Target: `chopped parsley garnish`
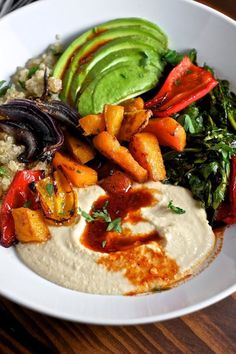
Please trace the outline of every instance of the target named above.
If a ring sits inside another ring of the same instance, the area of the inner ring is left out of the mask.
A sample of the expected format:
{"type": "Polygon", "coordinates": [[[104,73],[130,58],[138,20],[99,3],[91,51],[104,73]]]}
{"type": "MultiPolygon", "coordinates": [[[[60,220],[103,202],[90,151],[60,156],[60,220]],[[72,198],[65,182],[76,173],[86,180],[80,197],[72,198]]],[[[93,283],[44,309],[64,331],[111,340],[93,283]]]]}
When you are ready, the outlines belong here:
{"type": "Polygon", "coordinates": [[[186,211],[183,209],[174,205],[173,202],[173,200],[170,200],[168,204],[168,208],[172,210],[174,213],[179,214],[184,214],[186,211]]]}
{"type": "Polygon", "coordinates": [[[6,176],[7,174],[7,170],[4,166],[0,166],[0,177],[6,176]]]}
{"type": "Polygon", "coordinates": [[[20,80],[18,80],[18,82],[19,86],[23,89],[25,89],[25,82],[20,80]]]}
{"type": "Polygon", "coordinates": [[[102,209],[103,210],[96,210],[92,212],[92,215],[94,219],[103,219],[105,222],[110,223],[112,221],[107,209],[108,203],[108,201],[106,201],[103,206],[102,209]]]}
{"type": "Polygon", "coordinates": [[[87,213],[80,208],[77,210],[79,210],[79,214],[83,216],[86,220],[88,223],[93,222],[100,220],[104,220],[108,225],[106,231],[112,231],[121,233],[122,231],[121,222],[121,218],[117,218],[113,220],[112,221],[111,217],[108,212],[107,207],[109,201],[106,201],[103,206],[102,209],[92,211],[92,213],[91,215],[87,213]]]}
{"type": "Polygon", "coordinates": [[[88,223],[93,222],[96,220],[90,215],[84,211],[79,207],[78,212],[79,210],[79,214],[83,216],[88,223]]]}
{"type": "Polygon", "coordinates": [[[36,72],[39,68],[39,66],[33,66],[35,67],[31,67],[29,70],[27,77],[28,79],[32,78],[32,77],[36,72]]]}
{"type": "Polygon", "coordinates": [[[2,97],[6,94],[7,90],[11,87],[9,85],[5,84],[6,82],[5,80],[1,80],[0,83],[0,97],[2,97]]]}
{"type": "Polygon", "coordinates": [[[121,222],[121,218],[117,218],[115,219],[108,224],[106,231],[112,231],[120,233],[122,232],[121,222]]]}
{"type": "Polygon", "coordinates": [[[45,187],[46,190],[49,196],[52,196],[54,192],[54,187],[52,183],[48,183],[45,187]]]}
{"type": "Polygon", "coordinates": [[[32,201],[28,200],[29,201],[26,201],[23,205],[24,208],[31,208],[32,204],[32,201]]]}
{"type": "Polygon", "coordinates": [[[75,171],[79,174],[81,174],[81,171],[79,170],[75,171]]]}
{"type": "Polygon", "coordinates": [[[107,241],[105,240],[103,240],[101,244],[103,249],[104,248],[105,248],[107,241]]]}

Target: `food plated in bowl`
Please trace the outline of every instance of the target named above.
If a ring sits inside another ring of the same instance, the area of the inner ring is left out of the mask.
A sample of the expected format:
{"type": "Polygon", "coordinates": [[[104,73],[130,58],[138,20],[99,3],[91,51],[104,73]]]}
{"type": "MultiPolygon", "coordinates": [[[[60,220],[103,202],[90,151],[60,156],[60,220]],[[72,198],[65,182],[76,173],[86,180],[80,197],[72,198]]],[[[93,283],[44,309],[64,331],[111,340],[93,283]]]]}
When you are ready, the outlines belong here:
{"type": "MultiPolygon", "coordinates": [[[[42,81],[45,86],[41,96],[24,98],[7,101],[1,106],[2,130],[11,127],[12,136],[16,133],[16,116],[26,117],[26,122],[17,121],[27,137],[27,143],[19,158],[28,172],[18,173],[12,183],[18,186],[16,177],[22,181],[30,176],[22,205],[12,205],[11,211],[16,231],[12,239],[4,227],[2,243],[8,246],[17,234],[19,242],[17,248],[21,258],[34,270],[48,279],[67,287],[81,291],[104,294],[135,294],[166,289],[197,272],[215,252],[215,237],[208,223],[205,210],[199,202],[205,203],[208,218],[211,224],[219,205],[225,199],[230,184],[229,171],[230,161],[233,154],[233,128],[230,122],[226,121],[227,139],[222,142],[228,147],[227,171],[224,175],[221,169],[200,172],[200,186],[205,186],[204,181],[211,183],[217,177],[212,188],[198,195],[193,188],[192,177],[196,179],[199,166],[208,169],[219,162],[221,153],[214,148],[218,141],[209,137],[212,119],[206,118],[202,126],[202,119],[210,115],[205,111],[212,108],[213,99],[221,103],[216,90],[221,83],[207,67],[197,65],[194,51],[179,53],[169,50],[166,39],[161,42],[164,49],[155,53],[157,64],[153,64],[153,42],[158,43],[156,39],[151,38],[149,46],[135,28],[126,43],[133,42],[137,49],[137,55],[130,55],[129,48],[123,49],[125,37],[113,38],[104,44],[97,44],[96,50],[88,52],[78,61],[75,56],[100,36],[120,36],[120,28],[107,33],[99,31],[80,45],[72,59],[67,58],[78,79],[72,78],[67,91],[68,98],[60,93],[63,102],[58,102],[48,89],[48,76],[46,70],[42,81]],[[205,164],[198,162],[189,167],[188,146],[195,153],[194,159],[202,155],[205,164]],[[41,134],[40,140],[31,133],[35,130],[30,125],[32,114],[41,134]],[[210,200],[218,186],[221,194],[214,206],[210,200]],[[181,156],[185,179],[172,164],[178,164],[181,156]],[[170,182],[192,189],[193,196],[182,187],[170,186],[170,182]],[[188,237],[193,224],[197,236],[188,237]],[[222,176],[228,180],[227,185],[220,184],[222,176]],[[189,251],[183,253],[183,245],[189,244],[189,251]],[[94,75],[98,64],[102,75],[94,75]],[[145,54],[139,49],[145,45],[145,54]],[[23,228],[19,220],[26,222],[23,228]],[[211,155],[206,152],[210,145],[211,155]],[[116,55],[109,56],[112,49],[116,55]],[[179,94],[182,100],[175,100],[179,94]],[[197,232],[201,226],[204,232],[197,232]],[[180,91],[187,86],[189,90],[180,91]],[[173,237],[175,233],[180,237],[173,237]]],[[[50,79],[62,80],[62,91],[71,73],[70,68],[63,68],[63,78],[58,75],[59,58],[50,79]]],[[[227,98],[233,102],[233,95],[224,87],[227,98]]],[[[8,200],[9,191],[18,189],[10,186],[4,198],[8,200]]],[[[221,122],[217,122],[222,138],[221,122]]],[[[137,21],[150,22],[139,18],[133,19],[137,21]]],[[[81,41],[80,35],[75,41],[81,41]]]]}

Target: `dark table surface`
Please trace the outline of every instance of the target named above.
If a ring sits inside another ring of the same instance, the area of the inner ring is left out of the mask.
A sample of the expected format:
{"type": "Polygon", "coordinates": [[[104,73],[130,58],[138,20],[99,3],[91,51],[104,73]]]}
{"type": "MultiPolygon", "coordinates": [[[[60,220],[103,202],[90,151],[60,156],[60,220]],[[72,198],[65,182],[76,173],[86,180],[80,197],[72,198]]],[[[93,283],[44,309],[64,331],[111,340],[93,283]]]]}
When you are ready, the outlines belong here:
{"type": "MultiPolygon", "coordinates": [[[[203,354],[208,353],[231,354],[236,353],[236,293],[224,300],[201,311],[176,319],[160,323],[139,326],[121,327],[95,326],[78,324],[51,318],[31,311],[2,298],[0,300],[0,353],[43,353],[47,354],[54,353],[165,353],[190,353],[203,354]]],[[[236,19],[236,0],[211,0],[202,2],[236,19]]]]}

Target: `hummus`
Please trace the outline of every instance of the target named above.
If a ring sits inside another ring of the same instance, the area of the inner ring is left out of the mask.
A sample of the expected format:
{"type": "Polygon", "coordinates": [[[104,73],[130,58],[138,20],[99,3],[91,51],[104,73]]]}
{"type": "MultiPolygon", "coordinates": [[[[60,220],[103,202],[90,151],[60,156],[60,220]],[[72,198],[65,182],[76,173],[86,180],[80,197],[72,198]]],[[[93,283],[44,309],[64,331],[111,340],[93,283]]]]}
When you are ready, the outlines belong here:
{"type": "MultiPolygon", "coordinates": [[[[82,292],[101,294],[134,294],[169,287],[199,271],[208,257],[212,254],[215,244],[215,236],[207,220],[205,211],[197,201],[193,199],[189,191],[181,187],[166,185],[156,182],[149,182],[142,185],[138,184],[133,185],[133,189],[149,189],[156,201],[150,205],[140,208],[139,212],[143,219],[134,223],[125,218],[122,223],[122,229],[129,230],[130,237],[154,232],[158,232],[159,237],[146,242],[136,243],[132,248],[110,253],[102,252],[97,252],[88,247],[81,241],[87,225],[85,218],[80,216],[78,223],[72,226],[49,227],[52,237],[47,243],[27,244],[19,243],[16,248],[21,259],[34,271],[43,277],[62,286],[82,292]],[[176,206],[185,210],[185,214],[177,214],[167,206],[171,199],[176,206]]],[[[99,186],[90,186],[90,187],[78,189],[78,199],[80,208],[89,214],[94,202],[107,193],[99,186]]]]}

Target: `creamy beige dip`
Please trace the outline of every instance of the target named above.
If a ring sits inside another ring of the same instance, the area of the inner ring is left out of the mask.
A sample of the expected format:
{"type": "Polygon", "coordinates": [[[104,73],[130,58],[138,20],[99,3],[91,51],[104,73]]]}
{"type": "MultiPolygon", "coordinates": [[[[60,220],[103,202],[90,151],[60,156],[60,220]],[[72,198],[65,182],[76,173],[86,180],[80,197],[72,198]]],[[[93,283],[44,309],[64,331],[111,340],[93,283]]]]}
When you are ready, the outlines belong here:
{"type": "MultiPolygon", "coordinates": [[[[145,220],[135,224],[123,223],[122,227],[129,228],[133,234],[144,233],[157,230],[161,237],[161,242],[152,242],[138,246],[141,254],[149,250],[149,262],[152,254],[160,252],[160,249],[164,250],[166,257],[176,261],[179,270],[173,279],[162,280],[153,278],[148,282],[139,287],[126,276],[129,265],[118,271],[111,270],[105,264],[112,254],[96,252],[87,248],[81,244],[80,239],[86,226],[85,218],[81,217],[76,225],[65,227],[49,227],[52,237],[48,242],[41,244],[27,244],[19,243],[16,248],[21,259],[34,271],[43,277],[62,286],[82,292],[101,294],[121,294],[148,291],[157,288],[170,285],[198,271],[200,267],[213,251],[215,244],[215,236],[207,220],[205,211],[198,202],[193,199],[189,191],[181,187],[166,185],[156,182],[149,182],[142,185],[135,184],[132,188],[139,188],[143,187],[150,188],[157,201],[153,206],[141,208],[141,214],[145,220]],[[173,200],[173,204],[184,209],[187,213],[177,214],[167,207],[170,200],[173,200]],[[99,262],[102,256],[103,262],[99,262]]],[[[90,187],[78,189],[78,199],[80,208],[89,213],[92,205],[99,197],[106,194],[100,186],[90,186],[90,187]]],[[[155,263],[155,273],[159,271],[155,263]]]]}

